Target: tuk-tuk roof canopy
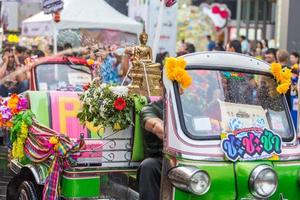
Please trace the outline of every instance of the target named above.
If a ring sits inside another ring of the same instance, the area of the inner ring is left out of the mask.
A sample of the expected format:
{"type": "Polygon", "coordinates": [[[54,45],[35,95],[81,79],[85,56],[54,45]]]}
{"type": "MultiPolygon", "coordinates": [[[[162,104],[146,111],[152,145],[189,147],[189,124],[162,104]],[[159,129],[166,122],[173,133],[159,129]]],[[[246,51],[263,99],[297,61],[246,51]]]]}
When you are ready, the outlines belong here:
{"type": "Polygon", "coordinates": [[[261,72],[266,72],[270,73],[269,66],[270,65],[266,62],[244,54],[229,52],[211,51],[213,52],[204,52],[196,53],[185,55],[183,56],[187,62],[187,65],[194,66],[203,66],[210,67],[208,66],[217,67],[228,68],[235,69],[233,68],[240,69],[249,70],[253,70],[261,72]]]}

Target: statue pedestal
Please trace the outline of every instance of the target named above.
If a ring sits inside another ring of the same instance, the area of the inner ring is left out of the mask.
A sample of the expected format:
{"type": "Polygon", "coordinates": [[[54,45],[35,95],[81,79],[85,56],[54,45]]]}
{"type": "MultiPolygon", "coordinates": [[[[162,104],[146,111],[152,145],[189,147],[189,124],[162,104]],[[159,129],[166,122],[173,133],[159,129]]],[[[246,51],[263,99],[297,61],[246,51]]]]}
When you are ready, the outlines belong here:
{"type": "Polygon", "coordinates": [[[138,65],[141,67],[133,67],[130,71],[129,75],[132,79],[132,83],[129,86],[129,92],[132,94],[136,94],[145,96],[149,96],[148,90],[147,87],[147,80],[149,85],[150,93],[151,96],[161,96],[162,94],[162,87],[160,83],[161,75],[160,65],[159,64],[153,65],[155,66],[150,66],[146,64],[145,69],[146,67],[146,74],[144,71],[144,69],[143,65],[138,65]],[[147,79],[146,78],[145,73],[146,75],[147,73],[147,79]]]}

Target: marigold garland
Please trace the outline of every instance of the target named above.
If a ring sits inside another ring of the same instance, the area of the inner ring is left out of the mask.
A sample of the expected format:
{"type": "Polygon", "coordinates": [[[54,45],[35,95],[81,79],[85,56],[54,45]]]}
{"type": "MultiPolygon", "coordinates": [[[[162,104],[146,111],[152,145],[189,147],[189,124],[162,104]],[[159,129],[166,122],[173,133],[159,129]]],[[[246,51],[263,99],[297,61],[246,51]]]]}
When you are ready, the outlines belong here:
{"type": "Polygon", "coordinates": [[[272,63],[270,67],[270,71],[271,71],[278,84],[276,91],[281,94],[285,94],[288,90],[290,88],[292,75],[292,70],[286,67],[282,68],[282,65],[279,63],[272,63]]]}
{"type": "Polygon", "coordinates": [[[24,153],[24,144],[28,136],[28,125],[23,121],[21,124],[21,126],[20,131],[16,140],[13,144],[12,153],[13,158],[20,160],[24,158],[25,154],[24,153]]]}
{"type": "Polygon", "coordinates": [[[166,62],[165,64],[166,70],[166,74],[169,80],[170,79],[172,81],[176,81],[180,84],[183,89],[185,89],[190,86],[192,82],[192,78],[185,69],[187,64],[185,60],[183,58],[179,58],[169,57],[170,58],[166,58],[166,62]]]}

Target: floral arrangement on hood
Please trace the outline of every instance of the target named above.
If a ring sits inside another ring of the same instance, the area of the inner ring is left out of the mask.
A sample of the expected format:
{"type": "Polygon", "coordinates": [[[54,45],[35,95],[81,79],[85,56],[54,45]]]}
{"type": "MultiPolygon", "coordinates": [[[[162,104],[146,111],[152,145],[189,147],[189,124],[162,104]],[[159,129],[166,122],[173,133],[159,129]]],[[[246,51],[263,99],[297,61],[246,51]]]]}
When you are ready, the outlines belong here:
{"type": "Polygon", "coordinates": [[[192,78],[185,69],[187,64],[185,60],[183,58],[179,58],[169,57],[170,58],[166,58],[166,62],[165,64],[167,77],[172,81],[177,81],[180,85],[182,89],[185,89],[190,86],[192,82],[192,78]]]}
{"type": "Polygon", "coordinates": [[[79,97],[82,102],[82,108],[77,116],[81,122],[81,123],[92,122],[95,127],[101,126],[105,128],[111,128],[115,131],[123,130],[127,128],[133,124],[132,119],[132,111],[134,107],[134,101],[133,96],[128,95],[128,88],[124,86],[117,86],[104,84],[100,85],[95,80],[92,83],[84,87],[86,91],[79,97]]]}
{"type": "Polygon", "coordinates": [[[28,109],[27,99],[21,96],[19,96],[16,94],[12,94],[12,95],[5,99],[0,98],[0,127],[3,128],[11,128],[13,125],[12,121],[14,116],[23,111],[27,109],[28,109]]]}
{"type": "Polygon", "coordinates": [[[281,94],[285,94],[287,92],[291,85],[292,77],[292,70],[286,67],[282,68],[282,65],[279,63],[272,63],[270,67],[270,71],[271,71],[274,77],[278,84],[277,89],[276,87],[277,92],[281,94]]]}

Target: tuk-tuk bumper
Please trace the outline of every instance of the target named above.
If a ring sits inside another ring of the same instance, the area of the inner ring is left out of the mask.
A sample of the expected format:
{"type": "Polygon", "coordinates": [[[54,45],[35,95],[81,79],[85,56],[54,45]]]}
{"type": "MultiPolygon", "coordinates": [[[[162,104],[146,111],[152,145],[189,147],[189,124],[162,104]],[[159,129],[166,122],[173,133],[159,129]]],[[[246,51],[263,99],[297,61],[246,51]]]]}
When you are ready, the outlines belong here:
{"type": "Polygon", "coordinates": [[[273,200],[282,200],[286,199],[293,200],[299,199],[300,193],[299,173],[300,169],[300,161],[262,161],[240,162],[233,163],[231,162],[189,162],[181,161],[179,166],[191,166],[191,164],[196,167],[207,172],[210,175],[211,183],[209,190],[205,194],[201,195],[192,194],[191,192],[187,192],[173,186],[173,199],[177,200],[182,199],[194,200],[201,199],[236,199],[251,200],[262,199],[255,196],[250,192],[249,181],[250,177],[253,171],[257,166],[264,165],[270,166],[275,172],[278,178],[278,183],[276,191],[272,196],[266,199],[273,200]]]}

